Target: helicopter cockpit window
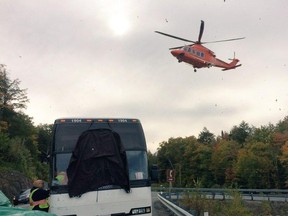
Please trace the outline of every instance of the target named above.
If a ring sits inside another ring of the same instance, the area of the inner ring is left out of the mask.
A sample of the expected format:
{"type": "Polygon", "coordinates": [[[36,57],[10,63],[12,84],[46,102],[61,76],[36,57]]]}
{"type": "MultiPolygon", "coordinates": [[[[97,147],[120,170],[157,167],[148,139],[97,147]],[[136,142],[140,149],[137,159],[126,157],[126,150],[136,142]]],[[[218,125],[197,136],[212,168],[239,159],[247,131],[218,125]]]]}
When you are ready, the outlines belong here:
{"type": "Polygon", "coordinates": [[[188,46],[184,46],[183,49],[184,51],[189,52],[190,47],[188,46]]]}

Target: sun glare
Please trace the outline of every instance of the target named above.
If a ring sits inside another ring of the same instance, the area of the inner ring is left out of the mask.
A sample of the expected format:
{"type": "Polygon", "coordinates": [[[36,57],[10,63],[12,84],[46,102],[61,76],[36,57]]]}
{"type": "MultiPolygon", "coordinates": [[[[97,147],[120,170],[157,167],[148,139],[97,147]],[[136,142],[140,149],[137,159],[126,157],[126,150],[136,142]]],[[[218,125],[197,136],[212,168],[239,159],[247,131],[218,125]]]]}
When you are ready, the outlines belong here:
{"type": "Polygon", "coordinates": [[[107,16],[108,14],[108,23],[109,27],[113,32],[115,35],[119,36],[123,35],[129,31],[131,24],[129,20],[129,13],[130,15],[129,7],[130,9],[129,4],[128,4],[124,1],[118,0],[109,6],[109,8],[106,14],[107,16]]]}
{"type": "Polygon", "coordinates": [[[117,16],[116,16],[111,19],[109,24],[111,29],[114,33],[114,34],[119,35],[123,35],[129,30],[130,26],[130,25],[127,19],[123,16],[119,16],[121,15],[117,16]]]}

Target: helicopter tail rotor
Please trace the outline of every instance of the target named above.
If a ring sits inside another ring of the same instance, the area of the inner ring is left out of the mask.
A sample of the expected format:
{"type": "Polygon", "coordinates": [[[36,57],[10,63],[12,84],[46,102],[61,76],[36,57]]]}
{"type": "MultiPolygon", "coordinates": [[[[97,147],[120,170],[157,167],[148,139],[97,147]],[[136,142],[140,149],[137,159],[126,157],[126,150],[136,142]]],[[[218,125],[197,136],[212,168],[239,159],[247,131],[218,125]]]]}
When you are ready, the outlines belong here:
{"type": "Polygon", "coordinates": [[[235,52],[234,50],[234,54],[233,58],[229,58],[229,60],[233,61],[235,58],[235,52]]]}

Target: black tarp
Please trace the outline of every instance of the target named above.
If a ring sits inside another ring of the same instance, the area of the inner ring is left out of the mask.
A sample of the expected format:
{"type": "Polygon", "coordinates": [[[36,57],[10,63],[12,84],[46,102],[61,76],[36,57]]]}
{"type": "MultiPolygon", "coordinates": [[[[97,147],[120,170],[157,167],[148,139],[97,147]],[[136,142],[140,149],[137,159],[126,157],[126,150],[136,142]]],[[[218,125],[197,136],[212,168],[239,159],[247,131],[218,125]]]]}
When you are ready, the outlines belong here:
{"type": "Polygon", "coordinates": [[[87,130],[81,134],[73,151],[67,171],[68,181],[68,191],[70,197],[80,196],[84,193],[97,190],[101,187],[106,186],[119,186],[127,192],[130,192],[129,176],[126,155],[119,135],[109,129],[96,129],[92,130],[87,130]]]}

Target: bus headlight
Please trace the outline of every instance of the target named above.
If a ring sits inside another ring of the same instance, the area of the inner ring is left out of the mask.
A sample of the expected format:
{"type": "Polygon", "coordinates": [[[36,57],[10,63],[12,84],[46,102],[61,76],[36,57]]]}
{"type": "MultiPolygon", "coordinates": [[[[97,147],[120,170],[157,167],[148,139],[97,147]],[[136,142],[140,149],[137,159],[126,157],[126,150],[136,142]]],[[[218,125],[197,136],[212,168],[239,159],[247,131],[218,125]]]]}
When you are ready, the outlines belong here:
{"type": "Polygon", "coordinates": [[[131,209],[131,213],[129,214],[133,215],[137,215],[142,214],[151,213],[151,207],[144,207],[140,208],[137,208],[131,209]]]}

